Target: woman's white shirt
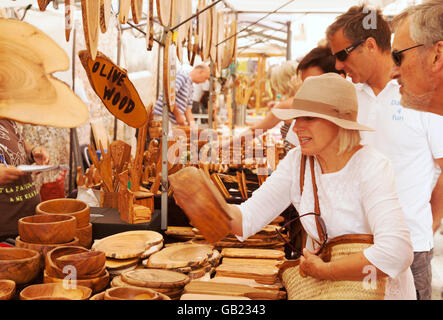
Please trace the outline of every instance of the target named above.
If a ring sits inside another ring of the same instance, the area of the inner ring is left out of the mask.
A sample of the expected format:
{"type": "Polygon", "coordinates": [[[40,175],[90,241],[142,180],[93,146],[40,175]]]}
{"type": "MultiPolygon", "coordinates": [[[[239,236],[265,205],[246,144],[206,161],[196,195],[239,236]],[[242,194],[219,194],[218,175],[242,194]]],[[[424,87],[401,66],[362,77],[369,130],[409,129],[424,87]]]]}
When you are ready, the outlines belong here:
{"type": "MultiPolygon", "coordinates": [[[[315,161],[314,169],[322,218],[325,222],[329,239],[346,234],[373,234],[375,244],[364,250],[365,257],[375,266],[388,275],[385,299],[415,299],[416,295],[412,274],[409,267],[413,259],[413,250],[408,227],[396,193],[393,171],[389,160],[371,146],[364,146],[354,154],[343,169],[335,173],[322,174],[319,164],[315,161]]],[[[255,191],[252,197],[239,206],[243,219],[243,237],[238,238],[242,240],[258,232],[280,214],[292,203],[300,214],[314,212],[314,197],[309,160],[306,165],[303,194],[300,196],[300,167],[301,153],[300,148],[294,148],[280,162],[276,170],[259,189],[255,191]]],[[[313,215],[300,218],[309,239],[319,240],[315,219],[313,215]]],[[[313,250],[312,241],[308,241],[307,247],[313,250]]]]}

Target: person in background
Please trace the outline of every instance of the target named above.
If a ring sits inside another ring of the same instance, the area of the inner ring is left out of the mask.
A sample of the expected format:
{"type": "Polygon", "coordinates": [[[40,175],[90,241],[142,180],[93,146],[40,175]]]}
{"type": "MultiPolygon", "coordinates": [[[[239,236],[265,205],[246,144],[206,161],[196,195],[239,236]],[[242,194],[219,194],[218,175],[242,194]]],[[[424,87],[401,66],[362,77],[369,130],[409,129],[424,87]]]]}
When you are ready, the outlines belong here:
{"type": "Polygon", "coordinates": [[[334,23],[329,26],[326,33],[329,44],[336,59],[336,69],[345,71],[355,85],[359,103],[358,118],[359,122],[375,129],[375,131],[362,133],[362,144],[370,144],[390,159],[394,168],[396,185],[399,199],[411,232],[411,237],[414,248],[414,261],[411,266],[418,299],[431,299],[431,284],[432,276],[431,261],[433,254],[433,233],[436,229],[443,214],[443,178],[441,174],[434,188],[437,167],[443,168],[443,118],[436,115],[404,108],[401,103],[401,97],[398,83],[390,78],[390,74],[394,64],[391,55],[391,28],[379,10],[373,10],[362,5],[352,7],[345,13],[337,17],[334,23]],[[369,25],[370,21],[376,21],[376,28],[369,25]],[[373,19],[367,20],[369,14],[373,19]]]}
{"type": "Polygon", "coordinates": [[[40,201],[39,193],[34,184],[31,174],[20,170],[16,167],[19,165],[35,163],[40,165],[49,163],[49,154],[42,146],[33,146],[24,140],[15,121],[6,119],[0,119],[0,154],[2,161],[0,164],[0,242],[10,238],[15,239],[18,233],[18,220],[23,217],[35,214],[35,207],[40,201]]]}
{"type": "Polygon", "coordinates": [[[405,11],[398,15],[392,22],[395,33],[393,41],[392,55],[394,60],[394,64],[391,75],[392,78],[397,80],[401,86],[400,91],[402,96],[401,101],[403,106],[421,111],[431,112],[443,116],[443,2],[440,0],[430,0],[420,5],[408,7],[405,11]]]}
{"type": "MultiPolygon", "coordinates": [[[[169,121],[174,125],[188,126],[196,124],[192,115],[193,91],[193,83],[198,84],[202,83],[209,79],[210,75],[210,69],[206,64],[201,64],[194,67],[189,73],[183,72],[179,72],[176,74],[175,87],[175,94],[176,96],[174,112],[169,111],[169,121]]],[[[158,98],[154,106],[154,115],[161,116],[163,108],[163,93],[160,93],[158,98]]]]}

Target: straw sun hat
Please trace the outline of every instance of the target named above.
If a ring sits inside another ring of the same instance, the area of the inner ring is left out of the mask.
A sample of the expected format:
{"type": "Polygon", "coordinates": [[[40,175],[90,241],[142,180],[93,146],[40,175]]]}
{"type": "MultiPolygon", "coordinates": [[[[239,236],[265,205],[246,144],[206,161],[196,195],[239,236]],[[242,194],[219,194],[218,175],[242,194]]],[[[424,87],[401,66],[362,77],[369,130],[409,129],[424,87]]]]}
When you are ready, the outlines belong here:
{"type": "Polygon", "coordinates": [[[301,117],[310,117],[321,118],[330,121],[343,128],[351,130],[374,131],[372,128],[362,125],[357,122],[358,106],[356,91],[354,85],[336,73],[328,73],[318,76],[308,77],[303,83],[295,95],[291,109],[283,109],[273,108],[272,111],[277,118],[285,120],[301,117]]]}
{"type": "Polygon", "coordinates": [[[5,118],[32,124],[68,128],[76,127],[87,121],[89,115],[88,108],[83,102],[71,89],[68,85],[52,76],[52,72],[68,70],[70,66],[69,57],[61,47],[47,35],[32,25],[18,20],[0,18],[0,118],[5,118]]]}

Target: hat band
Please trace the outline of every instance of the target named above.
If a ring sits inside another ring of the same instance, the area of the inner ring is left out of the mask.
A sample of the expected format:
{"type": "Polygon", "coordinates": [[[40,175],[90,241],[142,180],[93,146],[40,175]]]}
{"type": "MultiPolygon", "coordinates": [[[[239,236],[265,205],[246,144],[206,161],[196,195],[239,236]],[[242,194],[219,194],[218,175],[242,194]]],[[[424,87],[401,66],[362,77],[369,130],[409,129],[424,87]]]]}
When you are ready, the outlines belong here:
{"type": "Polygon", "coordinates": [[[332,117],[346,120],[350,120],[355,121],[357,118],[357,111],[351,110],[338,110],[335,106],[323,103],[310,100],[306,100],[294,98],[293,103],[293,108],[298,110],[316,113],[323,114],[332,117]]]}

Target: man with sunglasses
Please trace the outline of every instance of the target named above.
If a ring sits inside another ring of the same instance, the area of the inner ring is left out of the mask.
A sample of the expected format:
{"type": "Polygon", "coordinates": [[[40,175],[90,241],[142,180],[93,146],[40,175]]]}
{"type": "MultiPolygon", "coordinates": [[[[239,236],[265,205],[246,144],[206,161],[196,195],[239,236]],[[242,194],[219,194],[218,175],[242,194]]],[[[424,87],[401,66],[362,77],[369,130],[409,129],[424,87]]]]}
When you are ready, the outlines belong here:
{"type": "Polygon", "coordinates": [[[393,47],[392,56],[395,63],[391,74],[392,78],[397,79],[401,86],[400,91],[402,95],[402,104],[406,107],[422,111],[432,112],[443,116],[443,2],[439,0],[428,1],[421,5],[410,7],[392,20],[395,33],[393,41],[393,47]]]}
{"type": "MultiPolygon", "coordinates": [[[[413,273],[418,299],[430,299],[432,290],[431,283],[431,262],[433,251],[433,233],[438,227],[443,214],[443,190],[442,175],[435,186],[436,177],[440,174],[438,167],[443,168],[443,117],[432,114],[404,108],[401,103],[400,87],[397,81],[391,79],[391,70],[394,65],[393,57],[391,53],[391,31],[388,22],[384,19],[379,10],[370,9],[363,6],[354,6],[337,18],[335,22],[328,27],[327,38],[333,54],[336,58],[336,69],[345,71],[355,85],[359,104],[358,121],[375,129],[375,132],[361,132],[362,144],[370,144],[383,153],[391,160],[395,173],[396,185],[399,199],[411,232],[411,238],[414,248],[414,261],[411,267],[413,273]]],[[[417,47],[397,54],[411,54],[417,47]]],[[[396,49],[403,49],[407,46],[396,49]]]]}

